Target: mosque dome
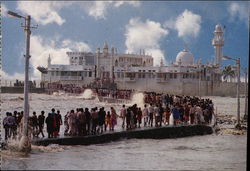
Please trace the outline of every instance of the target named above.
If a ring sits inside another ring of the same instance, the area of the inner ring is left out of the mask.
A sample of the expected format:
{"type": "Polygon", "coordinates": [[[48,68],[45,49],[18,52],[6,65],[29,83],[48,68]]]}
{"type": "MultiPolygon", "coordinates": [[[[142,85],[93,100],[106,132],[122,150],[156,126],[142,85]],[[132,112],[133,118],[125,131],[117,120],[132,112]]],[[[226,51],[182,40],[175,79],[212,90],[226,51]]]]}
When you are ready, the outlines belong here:
{"type": "Polygon", "coordinates": [[[181,65],[193,65],[194,61],[194,57],[193,57],[192,53],[185,49],[181,51],[177,54],[176,59],[176,61],[177,65],[180,61],[181,63],[181,65]]]}

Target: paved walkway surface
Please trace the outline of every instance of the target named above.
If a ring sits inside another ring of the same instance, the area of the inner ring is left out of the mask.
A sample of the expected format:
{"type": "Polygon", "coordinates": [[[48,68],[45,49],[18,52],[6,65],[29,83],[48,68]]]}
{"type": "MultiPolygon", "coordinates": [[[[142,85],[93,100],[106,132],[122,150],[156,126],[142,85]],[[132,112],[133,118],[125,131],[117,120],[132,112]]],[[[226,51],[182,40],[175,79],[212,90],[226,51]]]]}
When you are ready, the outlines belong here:
{"type": "Polygon", "coordinates": [[[131,130],[106,132],[102,134],[91,135],[85,136],[67,136],[56,138],[52,138],[34,139],[31,143],[38,145],[45,145],[45,146],[50,144],[69,145],[86,145],[104,143],[112,141],[123,139],[135,138],[154,139],[175,138],[182,137],[211,134],[213,133],[213,131],[212,127],[205,125],[180,125],[178,126],[173,126],[151,127],[147,127],[139,128],[131,130]]]}

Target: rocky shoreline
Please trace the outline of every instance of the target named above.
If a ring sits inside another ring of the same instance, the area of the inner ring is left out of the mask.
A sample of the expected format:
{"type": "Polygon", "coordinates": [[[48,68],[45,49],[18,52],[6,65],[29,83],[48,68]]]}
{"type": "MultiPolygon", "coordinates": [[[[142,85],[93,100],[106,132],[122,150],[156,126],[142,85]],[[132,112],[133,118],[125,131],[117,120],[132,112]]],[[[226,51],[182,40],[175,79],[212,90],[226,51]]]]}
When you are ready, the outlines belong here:
{"type": "Polygon", "coordinates": [[[247,119],[243,117],[241,117],[241,127],[237,129],[235,128],[237,123],[237,119],[235,115],[217,115],[216,120],[216,124],[214,129],[216,134],[220,134],[221,135],[226,134],[239,135],[243,135],[247,133],[247,127],[248,127],[247,123],[247,119]]]}

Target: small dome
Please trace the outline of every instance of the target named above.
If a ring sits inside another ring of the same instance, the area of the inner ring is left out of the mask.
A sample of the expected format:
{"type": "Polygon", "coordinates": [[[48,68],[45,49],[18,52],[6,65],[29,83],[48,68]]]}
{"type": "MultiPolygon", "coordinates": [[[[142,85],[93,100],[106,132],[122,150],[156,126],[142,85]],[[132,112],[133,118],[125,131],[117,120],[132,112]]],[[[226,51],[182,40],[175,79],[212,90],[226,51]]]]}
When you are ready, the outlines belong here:
{"type": "Polygon", "coordinates": [[[217,24],[215,27],[215,31],[218,32],[222,32],[222,29],[220,24],[217,24]]]}
{"type": "Polygon", "coordinates": [[[176,61],[177,65],[180,61],[182,66],[183,64],[184,66],[189,65],[193,65],[194,59],[193,55],[192,54],[192,53],[187,50],[183,49],[185,50],[183,50],[177,54],[176,59],[176,61]]]}

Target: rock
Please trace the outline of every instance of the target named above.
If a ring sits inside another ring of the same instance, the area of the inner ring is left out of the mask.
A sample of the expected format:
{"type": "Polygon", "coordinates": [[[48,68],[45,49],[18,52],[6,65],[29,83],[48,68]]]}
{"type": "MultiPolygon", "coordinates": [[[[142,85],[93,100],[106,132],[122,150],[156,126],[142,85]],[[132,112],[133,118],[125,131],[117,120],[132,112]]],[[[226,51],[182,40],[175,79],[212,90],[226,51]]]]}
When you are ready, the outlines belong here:
{"type": "Polygon", "coordinates": [[[1,142],[1,148],[0,149],[2,150],[6,150],[7,148],[7,143],[5,142],[1,142]]]}

